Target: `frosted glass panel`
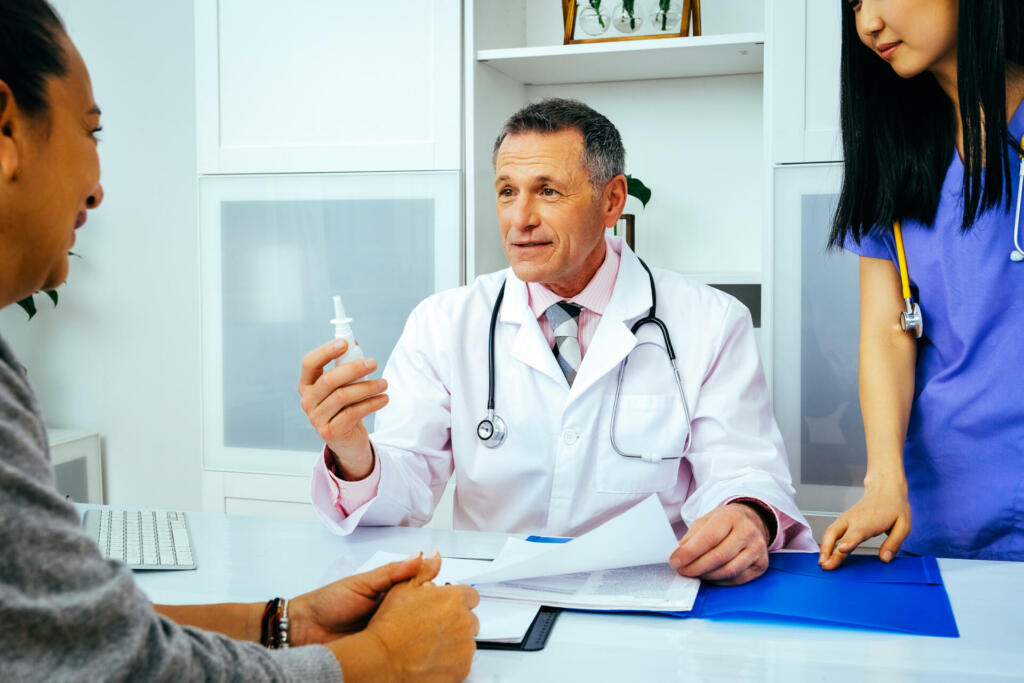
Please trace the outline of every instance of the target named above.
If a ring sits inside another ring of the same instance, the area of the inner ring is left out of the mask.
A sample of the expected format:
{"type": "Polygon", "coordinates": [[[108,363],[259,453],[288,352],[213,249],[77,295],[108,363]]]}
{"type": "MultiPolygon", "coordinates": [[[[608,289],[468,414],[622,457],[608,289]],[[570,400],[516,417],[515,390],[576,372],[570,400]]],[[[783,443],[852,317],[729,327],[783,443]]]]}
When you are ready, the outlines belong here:
{"type": "Polygon", "coordinates": [[[432,293],[461,284],[461,243],[459,173],[416,173],[221,176],[200,178],[200,210],[203,328],[204,467],[214,469],[307,476],[322,443],[300,407],[297,385],[303,355],[333,338],[333,294],[340,294],[363,352],[384,366],[414,306],[432,293]]]}
{"type": "Polygon", "coordinates": [[[786,444],[800,508],[809,512],[840,512],[859,499],[867,462],[857,388],[859,324],[858,257],[843,251],[826,251],[826,243],[841,180],[841,169],[837,164],[778,167],[775,172],[774,259],[770,300],[774,311],[772,325],[773,407],[786,444]]]}
{"type": "Polygon", "coordinates": [[[858,486],[862,483],[866,468],[864,433],[858,399],[858,353],[859,325],[858,264],[856,256],[845,251],[824,251],[825,238],[839,196],[828,194],[801,196],[802,257],[801,384],[801,482],[808,484],[858,486]]]}
{"type": "Polygon", "coordinates": [[[334,328],[327,323],[333,316],[332,294],[341,294],[359,342],[367,356],[374,356],[383,365],[413,307],[433,290],[435,230],[433,200],[429,199],[354,200],[225,201],[221,208],[223,332],[224,440],[225,446],[287,450],[316,450],[321,443],[299,406],[294,388],[302,356],[332,337],[334,328]]]}

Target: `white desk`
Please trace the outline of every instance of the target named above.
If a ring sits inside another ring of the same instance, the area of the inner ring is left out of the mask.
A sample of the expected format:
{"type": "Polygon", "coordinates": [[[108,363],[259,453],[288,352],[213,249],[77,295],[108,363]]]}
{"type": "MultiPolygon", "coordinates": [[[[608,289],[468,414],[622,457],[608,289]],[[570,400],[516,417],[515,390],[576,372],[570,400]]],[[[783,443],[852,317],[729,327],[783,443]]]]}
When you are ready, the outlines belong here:
{"type": "MultiPolygon", "coordinates": [[[[911,636],[834,628],[641,616],[562,613],[543,652],[478,651],[469,681],[542,681],[571,680],[637,683],[644,681],[942,681],[1024,680],[1024,563],[939,560],[961,634],[959,639],[911,636]]],[[[266,600],[277,595],[290,597],[351,573],[378,549],[406,553],[436,549],[446,556],[493,557],[505,539],[501,534],[400,528],[365,528],[346,538],[331,535],[320,523],[189,513],[198,571],[135,573],[139,583],[154,602],[181,603],[266,600]]]]}

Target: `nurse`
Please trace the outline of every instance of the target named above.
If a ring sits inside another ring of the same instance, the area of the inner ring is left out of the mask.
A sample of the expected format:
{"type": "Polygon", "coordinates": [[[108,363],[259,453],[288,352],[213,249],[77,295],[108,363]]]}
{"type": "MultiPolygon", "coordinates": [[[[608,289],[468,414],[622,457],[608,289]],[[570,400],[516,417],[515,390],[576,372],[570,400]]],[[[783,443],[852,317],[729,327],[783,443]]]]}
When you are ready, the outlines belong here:
{"type": "Polygon", "coordinates": [[[948,557],[1024,560],[1024,272],[1018,223],[1021,141],[1024,131],[1024,8],[1019,0],[843,0],[842,109],[845,177],[829,243],[860,255],[860,396],[867,446],[865,496],[830,526],[823,538],[820,561],[826,569],[836,568],[859,543],[877,534],[889,533],[879,553],[886,562],[899,550],[948,557]],[[911,299],[923,312],[923,335],[902,331],[899,316],[909,306],[902,291],[894,223],[902,234],[911,299]]]}
{"type": "Polygon", "coordinates": [[[606,227],[615,225],[625,203],[624,151],[618,132],[608,119],[580,102],[552,98],[523,108],[507,121],[494,147],[494,191],[502,243],[511,268],[477,278],[471,285],[430,296],[414,310],[380,380],[361,380],[376,364],[362,359],[325,371],[326,364],[346,351],[344,342],[326,344],[305,357],[299,383],[302,407],[327,446],[314,471],[311,497],[329,529],[344,535],[359,525],[422,525],[430,519],[450,477],[455,477],[455,528],[575,537],[597,526],[655,493],[683,540],[667,560],[680,574],[739,584],[757,577],[767,568],[769,548],[816,548],[797,508],[781,438],[772,414],[748,311],[730,296],[656,267],[652,275],[621,240],[605,238],[606,227]],[[682,391],[668,362],[666,341],[654,324],[632,331],[632,326],[651,312],[655,298],[679,362],[682,391]],[[507,429],[503,443],[494,438],[489,408],[489,349],[494,346],[494,412],[507,429]],[[613,447],[611,427],[620,367],[628,356],[615,418],[613,447]],[[378,409],[375,434],[368,436],[361,418],[378,409]]]}

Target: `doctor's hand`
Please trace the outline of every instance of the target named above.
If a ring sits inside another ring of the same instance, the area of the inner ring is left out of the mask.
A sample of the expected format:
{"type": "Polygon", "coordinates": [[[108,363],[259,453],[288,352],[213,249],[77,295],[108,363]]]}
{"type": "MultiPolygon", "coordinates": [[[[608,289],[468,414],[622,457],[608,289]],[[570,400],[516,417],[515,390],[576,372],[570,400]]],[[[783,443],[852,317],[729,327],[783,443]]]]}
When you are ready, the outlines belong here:
{"type": "Polygon", "coordinates": [[[382,408],[388,401],[386,380],[378,379],[360,380],[378,367],[374,359],[355,360],[336,368],[325,369],[326,365],[347,351],[347,341],[337,338],[308,353],[303,359],[298,386],[302,408],[311,423],[332,453],[343,474],[343,478],[353,481],[363,479],[373,471],[374,457],[367,431],[362,421],[364,417],[382,408]]]}
{"type": "Polygon", "coordinates": [[[768,546],[768,529],[755,511],[745,504],[731,503],[719,507],[694,522],[669,559],[669,564],[681,575],[714,582],[725,585],[740,585],[759,577],[769,567],[768,546]]]}
{"type": "Polygon", "coordinates": [[[864,496],[828,527],[822,539],[819,562],[823,568],[829,570],[837,568],[860,543],[878,534],[889,533],[879,550],[879,558],[886,563],[892,560],[911,530],[911,512],[905,479],[900,477],[894,480],[887,479],[876,485],[866,483],[864,496]]]}
{"type": "Polygon", "coordinates": [[[459,681],[468,676],[475,650],[474,638],[480,629],[478,620],[471,610],[480,602],[476,589],[463,585],[437,586],[431,582],[440,569],[441,557],[424,557],[415,577],[390,589],[364,631],[341,639],[328,645],[339,660],[346,683],[357,681],[459,681]]]}

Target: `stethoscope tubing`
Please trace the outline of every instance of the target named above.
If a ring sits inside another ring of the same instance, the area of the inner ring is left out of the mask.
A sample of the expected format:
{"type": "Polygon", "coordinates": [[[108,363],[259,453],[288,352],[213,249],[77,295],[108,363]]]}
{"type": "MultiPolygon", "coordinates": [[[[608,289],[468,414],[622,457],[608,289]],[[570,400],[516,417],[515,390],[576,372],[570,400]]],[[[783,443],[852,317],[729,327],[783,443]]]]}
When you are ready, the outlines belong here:
{"type": "MultiPolygon", "coordinates": [[[[900,221],[893,222],[893,231],[902,292],[906,308],[900,315],[900,326],[906,332],[920,338],[923,334],[923,314],[919,304],[914,301],[909,284],[909,270],[906,262],[905,251],[900,221]]],[[[1010,255],[1011,261],[1016,262],[1024,261],[1024,250],[1021,246],[1019,239],[1022,199],[1024,192],[1024,149],[1018,147],[1017,151],[1020,162],[1014,221],[1013,241],[1014,249],[1010,255]]]]}
{"type": "MultiPolygon", "coordinates": [[[[662,335],[682,406],[687,428],[687,433],[683,449],[679,455],[666,457],[649,455],[626,453],[619,446],[615,437],[615,424],[620,398],[622,381],[629,358],[628,354],[620,364],[610,419],[610,439],[613,450],[622,457],[635,458],[650,462],[655,462],[665,459],[678,459],[684,457],[689,450],[692,442],[692,424],[670,334],[664,322],[656,315],[657,295],[652,271],[643,260],[637,258],[649,277],[652,304],[647,315],[633,324],[630,331],[635,337],[642,325],[653,324],[658,327],[662,335]]],[[[495,448],[502,444],[507,434],[507,428],[503,420],[495,414],[495,333],[497,321],[507,282],[506,280],[500,287],[494,303],[490,319],[488,341],[488,388],[487,415],[477,426],[478,437],[486,447],[495,448]]],[[[638,346],[643,344],[652,342],[640,342],[638,346]]]]}

